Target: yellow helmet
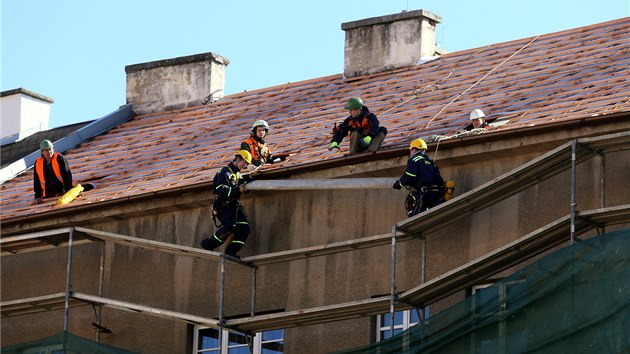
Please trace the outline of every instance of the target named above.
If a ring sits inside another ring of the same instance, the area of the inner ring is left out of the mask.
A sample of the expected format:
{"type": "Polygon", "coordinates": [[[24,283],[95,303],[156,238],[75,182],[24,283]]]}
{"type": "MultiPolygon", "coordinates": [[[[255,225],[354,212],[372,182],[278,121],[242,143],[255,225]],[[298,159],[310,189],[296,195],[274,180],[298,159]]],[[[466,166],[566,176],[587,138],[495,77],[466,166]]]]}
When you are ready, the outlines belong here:
{"type": "Polygon", "coordinates": [[[252,156],[250,152],[246,150],[238,150],[235,154],[235,156],[241,157],[243,159],[249,164],[253,163],[252,162],[252,156]]]}
{"type": "Polygon", "coordinates": [[[425,141],[422,139],[417,138],[419,139],[415,139],[410,143],[409,147],[409,151],[410,150],[414,148],[417,149],[421,149],[425,150],[427,149],[427,145],[425,141]]]}

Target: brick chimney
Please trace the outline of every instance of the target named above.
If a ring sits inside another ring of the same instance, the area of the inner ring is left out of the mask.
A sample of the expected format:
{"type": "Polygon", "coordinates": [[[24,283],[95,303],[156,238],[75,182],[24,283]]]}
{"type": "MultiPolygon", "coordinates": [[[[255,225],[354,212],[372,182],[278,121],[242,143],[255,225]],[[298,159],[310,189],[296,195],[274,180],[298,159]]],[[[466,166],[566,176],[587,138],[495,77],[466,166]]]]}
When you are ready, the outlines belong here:
{"type": "Polygon", "coordinates": [[[2,117],[0,126],[1,136],[1,144],[3,145],[15,142],[23,139],[37,132],[48,129],[51,109],[51,104],[55,102],[50,98],[22,88],[0,92],[0,116],[2,117]]]}
{"type": "Polygon", "coordinates": [[[132,104],[135,114],[145,114],[200,105],[219,99],[224,96],[225,68],[230,63],[228,59],[216,54],[208,52],[200,54],[125,66],[127,76],[126,83],[126,100],[128,104],[132,104]]]}
{"type": "Polygon", "coordinates": [[[438,16],[424,9],[396,14],[343,23],[340,28],[345,31],[344,71],[345,77],[352,77],[380,72],[405,67],[417,65],[422,60],[446,53],[435,44],[435,26],[443,20],[438,16]]]}

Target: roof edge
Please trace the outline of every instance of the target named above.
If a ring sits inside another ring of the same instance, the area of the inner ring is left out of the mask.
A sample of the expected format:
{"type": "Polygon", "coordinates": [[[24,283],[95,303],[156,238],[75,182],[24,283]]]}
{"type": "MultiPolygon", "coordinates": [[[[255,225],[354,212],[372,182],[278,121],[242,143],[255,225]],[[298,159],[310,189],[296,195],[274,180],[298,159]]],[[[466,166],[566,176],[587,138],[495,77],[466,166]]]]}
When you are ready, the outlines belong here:
{"type": "MultiPolygon", "coordinates": [[[[211,187],[212,183],[208,181],[180,187],[146,193],[67,208],[23,216],[2,219],[3,228],[8,228],[14,225],[53,217],[57,218],[62,216],[75,214],[78,212],[98,210],[102,208],[123,204],[131,200],[138,202],[155,198],[168,197],[191,193],[206,191],[211,187]]],[[[517,137],[527,136],[537,133],[544,133],[571,127],[589,126],[611,120],[616,120],[620,118],[630,118],[630,113],[622,112],[595,117],[586,117],[579,119],[540,126],[524,127],[472,136],[466,136],[449,140],[439,141],[442,150],[446,147],[453,148],[476,143],[494,141],[517,137]]],[[[408,155],[408,148],[405,146],[382,150],[372,153],[342,156],[342,157],[291,167],[272,169],[264,173],[265,179],[284,177],[295,174],[352,164],[403,156],[408,155]]],[[[429,147],[435,147],[439,142],[433,142],[428,144],[429,147]]]]}

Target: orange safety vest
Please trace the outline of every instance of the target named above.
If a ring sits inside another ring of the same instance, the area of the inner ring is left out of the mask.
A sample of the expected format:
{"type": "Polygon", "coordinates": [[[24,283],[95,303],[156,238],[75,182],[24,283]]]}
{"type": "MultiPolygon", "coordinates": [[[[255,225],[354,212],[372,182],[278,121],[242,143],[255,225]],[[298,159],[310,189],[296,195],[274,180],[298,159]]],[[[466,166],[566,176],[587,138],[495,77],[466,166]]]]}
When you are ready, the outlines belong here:
{"type": "MultiPolygon", "coordinates": [[[[44,167],[45,157],[39,157],[36,161],[35,168],[36,166],[36,172],[38,176],[40,183],[42,191],[42,197],[46,198],[45,183],[44,171],[44,167]]],[[[54,153],[52,157],[52,164],[53,170],[56,176],[63,185],[63,180],[60,169],[59,164],[57,160],[58,153],[54,153]]]]}
{"type": "Polygon", "coordinates": [[[367,115],[363,117],[361,117],[361,122],[357,122],[357,120],[353,118],[351,118],[348,124],[351,128],[351,130],[362,129],[363,133],[363,134],[367,135],[371,128],[371,125],[369,119],[367,119],[367,115]]]}
{"type": "Polygon", "coordinates": [[[264,144],[260,144],[253,136],[251,136],[243,142],[247,143],[249,145],[249,149],[252,156],[252,160],[259,160],[263,163],[266,162],[270,153],[270,149],[264,144]]]}

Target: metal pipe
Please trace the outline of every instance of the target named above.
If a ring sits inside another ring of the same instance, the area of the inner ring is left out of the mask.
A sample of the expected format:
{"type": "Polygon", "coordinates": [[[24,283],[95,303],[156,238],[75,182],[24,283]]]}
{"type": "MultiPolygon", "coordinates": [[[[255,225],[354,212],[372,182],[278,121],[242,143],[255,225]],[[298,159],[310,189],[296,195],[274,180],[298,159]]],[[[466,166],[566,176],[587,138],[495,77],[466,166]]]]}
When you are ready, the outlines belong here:
{"type": "MultiPolygon", "coordinates": [[[[605,166],[605,154],[602,152],[600,152],[600,204],[600,208],[603,208],[602,209],[606,207],[606,199],[605,166]]],[[[605,225],[606,224],[602,225],[602,233],[605,233],[605,225]]]]}
{"type": "Polygon", "coordinates": [[[576,176],[576,168],[577,152],[576,154],[577,146],[577,140],[573,139],[571,145],[572,150],[571,155],[571,199],[570,203],[571,211],[570,244],[574,244],[576,235],[575,234],[576,208],[576,183],[577,185],[576,176]]]}
{"type": "MultiPolygon", "coordinates": [[[[105,253],[105,248],[106,244],[105,241],[101,241],[101,250],[100,263],[99,276],[99,280],[98,297],[102,297],[103,293],[104,275],[105,253]]],[[[100,305],[97,312],[95,309],[97,324],[101,326],[101,318],[102,308],[100,305]]],[[[100,342],[100,331],[97,331],[97,337],[96,339],[97,343],[100,342]]]]}
{"type": "Polygon", "coordinates": [[[257,269],[257,268],[254,267],[253,270],[252,289],[251,311],[251,313],[252,318],[255,314],[256,291],[257,269]]]}
{"type": "Polygon", "coordinates": [[[220,276],[220,287],[219,310],[219,334],[218,339],[220,344],[220,348],[222,348],[222,337],[224,321],[224,296],[225,274],[225,257],[222,253],[221,257],[220,276]]]}
{"type": "Polygon", "coordinates": [[[600,208],[605,208],[606,203],[605,188],[605,154],[601,151],[599,156],[600,158],[600,208]]]}
{"type": "Polygon", "coordinates": [[[64,311],[64,325],[63,329],[65,333],[68,331],[69,318],[69,306],[71,287],[71,279],[72,257],[72,249],[74,232],[75,228],[70,228],[69,233],[68,249],[67,258],[66,284],[65,296],[64,311]]]}
{"type": "Polygon", "coordinates": [[[393,224],[392,231],[392,248],[391,252],[392,258],[392,266],[391,270],[392,274],[391,281],[391,287],[390,310],[390,337],[393,337],[394,333],[394,323],[395,313],[394,313],[396,293],[396,234],[397,226],[393,224]]]}
{"type": "MultiPolygon", "coordinates": [[[[423,285],[426,281],[426,237],[424,237],[420,240],[422,240],[422,269],[421,282],[423,285]]],[[[426,318],[426,308],[425,304],[422,304],[422,314],[421,319],[423,322],[426,318]]]]}

